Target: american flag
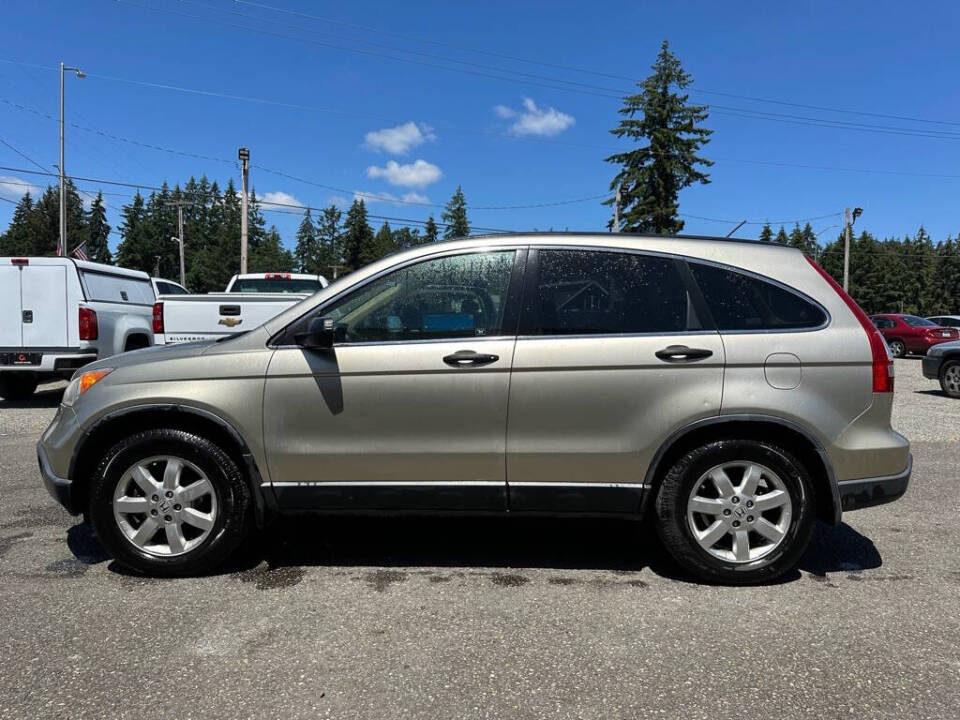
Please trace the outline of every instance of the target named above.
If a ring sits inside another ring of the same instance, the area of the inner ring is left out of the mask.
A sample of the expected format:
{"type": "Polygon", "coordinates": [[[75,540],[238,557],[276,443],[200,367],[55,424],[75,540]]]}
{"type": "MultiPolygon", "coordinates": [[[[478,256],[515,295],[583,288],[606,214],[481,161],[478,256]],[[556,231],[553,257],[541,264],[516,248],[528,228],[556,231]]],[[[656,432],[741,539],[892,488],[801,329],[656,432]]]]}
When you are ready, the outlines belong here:
{"type": "Polygon", "coordinates": [[[85,246],[85,241],[79,245],[72,251],[72,255],[76,258],[83,261],[89,261],[89,257],[86,251],[85,246]]]}

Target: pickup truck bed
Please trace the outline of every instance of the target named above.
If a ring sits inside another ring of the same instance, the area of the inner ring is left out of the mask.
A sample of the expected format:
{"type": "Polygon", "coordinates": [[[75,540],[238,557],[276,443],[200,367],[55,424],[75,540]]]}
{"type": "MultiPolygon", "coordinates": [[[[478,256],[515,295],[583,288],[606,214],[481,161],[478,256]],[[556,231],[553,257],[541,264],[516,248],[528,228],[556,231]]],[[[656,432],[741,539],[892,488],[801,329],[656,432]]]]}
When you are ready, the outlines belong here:
{"type": "Polygon", "coordinates": [[[171,344],[212,339],[245,331],[257,327],[286,309],[308,297],[308,294],[277,293],[212,293],[204,295],[186,295],[164,296],[154,307],[154,343],[159,344],[171,344]]]}

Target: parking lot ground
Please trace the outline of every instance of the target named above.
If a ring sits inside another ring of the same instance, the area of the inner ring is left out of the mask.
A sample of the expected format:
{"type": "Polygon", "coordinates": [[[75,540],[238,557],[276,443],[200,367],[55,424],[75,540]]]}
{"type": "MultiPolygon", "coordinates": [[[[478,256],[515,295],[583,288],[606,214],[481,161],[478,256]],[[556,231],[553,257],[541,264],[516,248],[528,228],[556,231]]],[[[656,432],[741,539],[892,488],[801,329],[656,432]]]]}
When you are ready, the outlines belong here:
{"type": "Polygon", "coordinates": [[[33,444],[53,414],[63,386],[47,386],[30,403],[0,404],[0,713],[1,718],[577,718],[956,718],[960,700],[960,404],[941,395],[936,384],[921,377],[919,359],[898,360],[894,425],[913,441],[914,477],[907,495],[897,503],[848,514],[837,528],[820,527],[799,571],[772,586],[735,588],[700,585],[680,575],[649,534],[631,523],[572,520],[474,519],[285,519],[262,537],[263,554],[248,553],[220,575],[196,579],[162,581],[130,576],[105,557],[88,528],[58,508],[41,487],[33,444]]]}

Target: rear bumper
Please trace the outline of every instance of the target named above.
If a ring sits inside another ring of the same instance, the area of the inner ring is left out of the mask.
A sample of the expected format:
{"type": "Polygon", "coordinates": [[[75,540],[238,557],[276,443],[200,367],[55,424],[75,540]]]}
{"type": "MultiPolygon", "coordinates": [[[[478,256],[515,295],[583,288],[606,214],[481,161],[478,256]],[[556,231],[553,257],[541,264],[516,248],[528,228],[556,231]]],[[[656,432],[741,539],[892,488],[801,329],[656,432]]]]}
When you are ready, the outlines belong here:
{"type": "Polygon", "coordinates": [[[922,370],[923,376],[929,379],[939,379],[940,371],[944,359],[942,355],[936,356],[932,356],[928,354],[922,358],[922,370]]]}
{"type": "Polygon", "coordinates": [[[838,486],[842,510],[849,511],[874,506],[891,502],[903,496],[907,489],[912,471],[913,459],[910,453],[906,469],[902,472],[895,475],[839,481],[838,486]]]}
{"type": "Polygon", "coordinates": [[[45,487],[52,497],[58,502],[69,512],[74,515],[78,514],[73,502],[72,483],[68,478],[62,478],[56,475],[52,469],[42,442],[38,442],[37,447],[38,462],[42,479],[45,487]]]}
{"type": "MultiPolygon", "coordinates": [[[[70,375],[74,370],[98,359],[98,353],[94,350],[27,348],[23,348],[21,352],[31,353],[38,352],[42,354],[39,365],[24,365],[0,364],[0,372],[35,372],[43,373],[62,372],[70,375]]],[[[0,352],[11,352],[6,349],[0,352]]]]}

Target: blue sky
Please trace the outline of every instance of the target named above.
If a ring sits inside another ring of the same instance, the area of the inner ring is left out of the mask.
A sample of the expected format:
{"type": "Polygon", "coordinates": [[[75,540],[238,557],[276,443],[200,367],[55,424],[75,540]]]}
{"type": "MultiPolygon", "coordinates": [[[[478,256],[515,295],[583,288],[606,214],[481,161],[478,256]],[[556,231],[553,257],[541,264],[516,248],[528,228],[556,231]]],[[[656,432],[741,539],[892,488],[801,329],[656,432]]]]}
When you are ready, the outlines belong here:
{"type": "MultiPolygon", "coordinates": [[[[240,177],[234,162],[239,145],[252,148],[252,185],[261,197],[292,204],[348,203],[355,193],[369,193],[371,214],[424,220],[462,184],[474,227],[498,229],[603,229],[610,213],[598,200],[547,205],[603,195],[615,170],[602,158],[623,145],[607,131],[617,123],[618,98],[646,75],[664,37],[695,79],[690,97],[714,107],[707,125],[716,132],[703,154],[716,161],[711,182],[680,194],[687,232],[723,235],[739,222],[810,220],[829,239],[845,204],[864,207],[860,225],[881,236],[913,233],[922,223],[937,241],[960,231],[956,197],[960,188],[960,95],[953,90],[960,67],[956,37],[960,7],[948,2],[916,5],[889,2],[721,3],[482,2],[326,3],[303,0],[44,0],[5,4],[0,32],[0,62],[0,84],[0,138],[31,159],[0,143],[0,166],[37,170],[57,163],[57,126],[58,98],[57,64],[62,60],[89,73],[86,79],[67,78],[67,120],[88,129],[68,128],[67,173],[144,185],[184,182],[192,173],[221,181],[240,177]]],[[[41,176],[0,169],[0,196],[14,200],[28,184],[43,185],[41,176]]],[[[300,215],[266,212],[290,246],[300,215]]],[[[131,188],[105,185],[111,225],[131,188]]],[[[6,227],[14,205],[0,201],[0,226],[6,227]]],[[[750,223],[737,235],[755,237],[761,226],[750,223]]]]}

